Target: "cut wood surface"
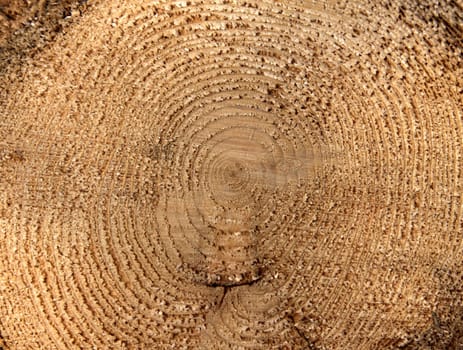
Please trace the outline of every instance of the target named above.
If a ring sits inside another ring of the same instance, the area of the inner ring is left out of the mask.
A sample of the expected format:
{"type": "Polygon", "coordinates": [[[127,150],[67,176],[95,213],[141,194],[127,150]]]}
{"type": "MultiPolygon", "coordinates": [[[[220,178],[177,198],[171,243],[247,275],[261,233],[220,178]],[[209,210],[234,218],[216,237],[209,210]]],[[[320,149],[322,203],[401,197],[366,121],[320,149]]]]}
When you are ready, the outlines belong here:
{"type": "Polygon", "coordinates": [[[217,0],[164,1],[122,1],[0,1],[0,349],[57,349],[463,349],[463,1],[401,1],[217,0]]]}

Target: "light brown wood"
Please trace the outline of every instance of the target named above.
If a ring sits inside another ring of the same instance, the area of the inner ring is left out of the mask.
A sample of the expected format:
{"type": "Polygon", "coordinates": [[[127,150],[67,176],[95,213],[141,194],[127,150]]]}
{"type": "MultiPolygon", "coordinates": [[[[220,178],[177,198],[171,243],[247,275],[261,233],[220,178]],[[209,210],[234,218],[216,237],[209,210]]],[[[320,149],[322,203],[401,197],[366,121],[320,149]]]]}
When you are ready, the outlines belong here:
{"type": "MultiPolygon", "coordinates": [[[[463,108],[462,3],[422,1],[324,1],[214,0],[158,1],[107,1],[69,2],[69,15],[40,23],[40,29],[22,32],[20,24],[8,25],[19,33],[7,37],[8,57],[0,66],[0,346],[9,349],[463,349],[463,108]],[[42,31],[51,31],[57,22],[62,26],[36,48],[23,44],[37,41],[42,31]]],[[[47,2],[35,2],[46,10],[47,2]]]]}

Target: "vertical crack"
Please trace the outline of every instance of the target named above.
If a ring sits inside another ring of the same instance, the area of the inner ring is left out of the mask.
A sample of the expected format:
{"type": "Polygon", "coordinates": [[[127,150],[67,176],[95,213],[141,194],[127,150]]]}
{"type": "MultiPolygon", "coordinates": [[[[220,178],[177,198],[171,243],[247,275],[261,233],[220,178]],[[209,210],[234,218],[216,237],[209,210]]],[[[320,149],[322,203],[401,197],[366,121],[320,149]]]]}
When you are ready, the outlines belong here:
{"type": "Polygon", "coordinates": [[[294,325],[294,328],[297,334],[306,342],[309,347],[310,350],[316,350],[312,343],[298,327],[294,325]]]}
{"type": "Polygon", "coordinates": [[[6,349],[5,340],[1,332],[0,333],[0,350],[4,350],[6,349]]]}
{"type": "Polygon", "coordinates": [[[222,307],[223,303],[224,300],[226,295],[229,291],[231,287],[229,286],[223,286],[224,290],[222,295],[218,303],[218,304],[217,308],[220,309],[222,307]]]}
{"type": "Polygon", "coordinates": [[[296,324],[296,322],[293,317],[294,316],[289,315],[288,317],[295,331],[301,339],[305,340],[304,341],[307,345],[307,349],[310,350],[318,350],[318,349],[313,343],[305,334],[296,324]]]}

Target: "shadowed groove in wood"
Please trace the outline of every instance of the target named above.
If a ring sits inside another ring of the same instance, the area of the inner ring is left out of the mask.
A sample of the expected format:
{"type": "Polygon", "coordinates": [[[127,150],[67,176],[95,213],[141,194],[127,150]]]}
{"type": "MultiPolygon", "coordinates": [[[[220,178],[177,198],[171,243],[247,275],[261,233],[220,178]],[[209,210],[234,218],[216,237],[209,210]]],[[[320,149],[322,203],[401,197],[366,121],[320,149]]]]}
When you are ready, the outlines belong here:
{"type": "Polygon", "coordinates": [[[446,2],[434,9],[429,2],[307,1],[232,1],[228,0],[95,2],[78,21],[21,66],[10,67],[1,79],[0,104],[0,329],[5,349],[151,349],[388,349],[424,346],[450,346],[460,341],[459,318],[452,314],[461,309],[462,212],[463,67],[461,41],[450,39],[458,30],[462,4],[446,2]]]}

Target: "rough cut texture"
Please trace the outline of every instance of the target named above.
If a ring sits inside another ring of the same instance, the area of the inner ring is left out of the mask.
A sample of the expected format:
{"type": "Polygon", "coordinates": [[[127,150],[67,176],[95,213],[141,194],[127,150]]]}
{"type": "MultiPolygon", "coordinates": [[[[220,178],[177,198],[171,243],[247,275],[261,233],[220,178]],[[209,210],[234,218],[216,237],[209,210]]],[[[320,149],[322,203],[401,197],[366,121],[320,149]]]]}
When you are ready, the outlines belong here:
{"type": "Polygon", "coordinates": [[[159,1],[1,1],[0,98],[0,347],[5,350],[51,349],[463,349],[463,1],[325,1],[215,0],[159,1]]]}

